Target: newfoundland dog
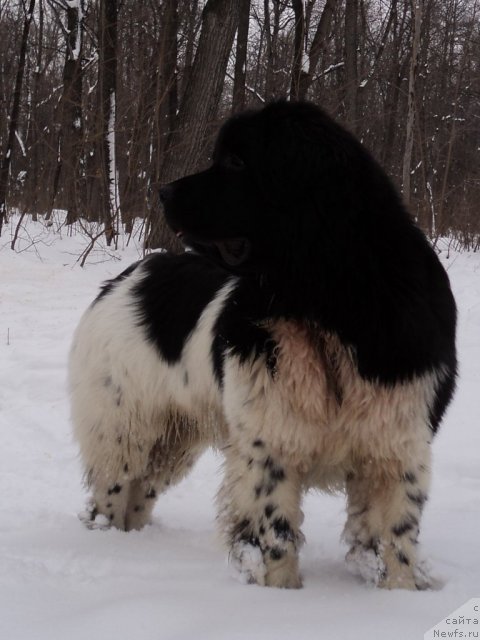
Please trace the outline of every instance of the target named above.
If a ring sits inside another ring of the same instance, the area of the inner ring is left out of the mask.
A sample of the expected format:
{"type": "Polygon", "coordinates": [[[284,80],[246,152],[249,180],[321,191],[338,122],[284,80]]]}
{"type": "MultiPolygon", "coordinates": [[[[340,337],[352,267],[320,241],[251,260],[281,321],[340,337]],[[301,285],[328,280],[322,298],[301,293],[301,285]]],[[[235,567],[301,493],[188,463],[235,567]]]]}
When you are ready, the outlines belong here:
{"type": "Polygon", "coordinates": [[[106,284],[79,324],[71,350],[70,373],[73,423],[92,496],[87,518],[89,527],[114,526],[124,530],[140,529],[148,522],[157,496],[184,477],[207,446],[219,447],[225,456],[224,478],[218,497],[219,522],[232,562],[245,582],[280,587],[301,587],[298,556],[302,541],[302,496],[311,486],[326,490],[344,489],[348,501],[344,538],[349,548],[346,560],[367,579],[384,588],[426,589],[430,582],[415,558],[419,524],[429,488],[431,443],[454,389],[456,372],[455,338],[456,310],[447,275],[425,237],[413,221],[388,177],[362,145],[314,104],[279,102],[231,118],[220,131],[209,169],[162,187],[160,194],[169,226],[191,250],[181,255],[153,253],[106,284]]]}

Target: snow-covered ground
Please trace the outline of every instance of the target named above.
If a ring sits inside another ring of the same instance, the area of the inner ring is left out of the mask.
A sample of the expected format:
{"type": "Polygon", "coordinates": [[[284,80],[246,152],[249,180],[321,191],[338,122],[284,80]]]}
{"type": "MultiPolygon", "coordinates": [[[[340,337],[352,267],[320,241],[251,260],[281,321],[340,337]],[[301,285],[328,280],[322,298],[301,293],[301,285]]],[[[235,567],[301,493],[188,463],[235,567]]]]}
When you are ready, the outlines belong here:
{"type": "Polygon", "coordinates": [[[309,494],[304,503],[306,544],[300,556],[305,587],[297,592],[242,585],[232,578],[216,536],[213,500],[220,478],[221,459],[211,452],[204,456],[188,479],[159,500],[152,525],[140,532],[88,531],[77,518],[85,500],[76,448],[71,436],[65,379],[67,354],[72,333],[80,315],[95,295],[100,281],[116,274],[142,254],[134,239],[114,252],[100,246],[91,253],[83,270],[76,262],[88,242],[82,234],[62,228],[57,217],[52,227],[30,222],[21,231],[16,253],[9,249],[9,232],[18,220],[13,217],[0,240],[0,638],[7,640],[124,640],[217,640],[255,639],[413,640],[469,599],[480,594],[480,254],[442,252],[442,259],[448,270],[460,310],[459,341],[461,372],[457,394],[434,446],[434,483],[423,521],[422,548],[443,588],[431,592],[379,591],[349,574],[344,563],[345,548],[339,539],[345,517],[343,497],[309,494]]]}

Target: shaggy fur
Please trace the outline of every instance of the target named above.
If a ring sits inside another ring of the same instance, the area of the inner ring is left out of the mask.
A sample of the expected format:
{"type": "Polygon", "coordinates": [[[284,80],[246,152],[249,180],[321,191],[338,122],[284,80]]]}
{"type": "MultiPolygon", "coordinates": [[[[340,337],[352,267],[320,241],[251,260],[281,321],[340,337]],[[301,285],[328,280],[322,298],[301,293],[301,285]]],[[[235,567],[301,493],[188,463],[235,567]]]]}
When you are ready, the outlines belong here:
{"type": "Polygon", "coordinates": [[[301,495],[310,487],[346,490],[348,514],[344,537],[350,548],[347,558],[359,573],[383,588],[428,588],[428,578],[417,568],[416,546],[422,509],[428,495],[431,442],[453,393],[456,369],[455,342],[456,311],[448,279],[432,248],[405,210],[389,179],[358,141],[313,104],[277,103],[233,118],[221,129],[210,168],[161,189],[168,224],[194,250],[179,256],[154,253],[107,284],[79,323],[69,361],[73,421],[93,499],[87,520],[90,527],[109,522],[122,530],[139,529],[148,522],[156,497],[186,474],[205,447],[219,446],[225,454],[225,476],[219,495],[219,519],[231,560],[246,582],[283,587],[301,586],[297,554],[302,543],[301,495]]]}

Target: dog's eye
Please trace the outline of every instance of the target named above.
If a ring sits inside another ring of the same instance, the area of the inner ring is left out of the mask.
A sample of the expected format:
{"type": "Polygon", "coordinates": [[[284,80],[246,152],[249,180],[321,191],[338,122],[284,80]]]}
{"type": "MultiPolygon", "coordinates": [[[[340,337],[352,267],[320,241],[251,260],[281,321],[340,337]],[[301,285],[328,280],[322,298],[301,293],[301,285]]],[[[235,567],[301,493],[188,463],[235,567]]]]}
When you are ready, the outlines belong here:
{"type": "Polygon", "coordinates": [[[224,157],[222,164],[227,168],[235,170],[240,170],[244,168],[245,164],[242,159],[238,156],[234,154],[229,154],[224,157]]]}

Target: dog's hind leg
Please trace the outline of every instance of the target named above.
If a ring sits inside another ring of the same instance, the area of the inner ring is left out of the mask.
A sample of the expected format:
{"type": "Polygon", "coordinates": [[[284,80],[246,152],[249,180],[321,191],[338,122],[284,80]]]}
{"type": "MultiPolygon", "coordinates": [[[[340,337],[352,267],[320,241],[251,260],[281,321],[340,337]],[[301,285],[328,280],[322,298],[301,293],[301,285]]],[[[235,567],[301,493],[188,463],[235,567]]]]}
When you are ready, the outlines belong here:
{"type": "Polygon", "coordinates": [[[92,496],[88,499],[86,511],[79,514],[80,518],[87,527],[93,529],[105,529],[113,526],[119,529],[125,530],[126,526],[125,519],[129,498],[131,482],[124,478],[120,482],[110,483],[105,477],[98,475],[95,479],[88,482],[92,492],[92,496]]]}
{"type": "Polygon", "coordinates": [[[301,481],[299,475],[270,453],[267,445],[261,439],[256,439],[246,448],[237,444],[231,444],[225,448],[225,478],[219,494],[220,522],[230,553],[230,560],[245,582],[262,585],[289,588],[302,587],[298,567],[298,550],[303,538],[299,528],[304,517],[300,509],[301,491],[301,481]]]}
{"type": "Polygon", "coordinates": [[[199,435],[198,431],[192,429],[180,435],[178,431],[171,433],[168,438],[157,441],[150,453],[149,462],[145,475],[131,483],[129,496],[125,516],[125,530],[140,529],[149,522],[156,498],[172,486],[179,483],[190,471],[198,458],[208,445],[199,435]]]}
{"type": "Polygon", "coordinates": [[[346,559],[352,569],[377,586],[385,588],[424,589],[429,587],[429,579],[417,565],[416,550],[420,519],[423,506],[426,500],[429,482],[429,448],[427,444],[424,448],[424,454],[408,465],[392,462],[388,469],[384,462],[379,469],[374,460],[361,465],[347,477],[348,517],[344,533],[345,540],[351,546],[346,559]]]}
{"type": "Polygon", "coordinates": [[[131,442],[127,445],[123,442],[124,438],[117,437],[116,446],[112,444],[104,450],[104,457],[99,457],[98,447],[91,462],[88,457],[90,451],[83,449],[82,454],[88,469],[87,480],[93,494],[86,512],[80,517],[89,528],[105,528],[111,525],[123,530],[141,529],[149,521],[157,497],[171,486],[176,484],[187,475],[196,460],[209,443],[198,431],[196,423],[183,417],[168,415],[162,422],[162,427],[156,431],[163,434],[152,444],[135,445],[131,442]],[[121,464],[112,464],[112,460],[121,450],[121,464]]]}
{"type": "MultiPolygon", "coordinates": [[[[160,493],[158,485],[152,478],[144,479],[124,480],[122,484],[118,483],[110,486],[98,479],[93,488],[93,494],[87,506],[87,511],[80,516],[88,528],[100,528],[104,529],[113,526],[122,530],[129,531],[134,529],[139,530],[148,523],[157,497],[160,493]]],[[[165,490],[165,486],[161,488],[165,490]]]]}

